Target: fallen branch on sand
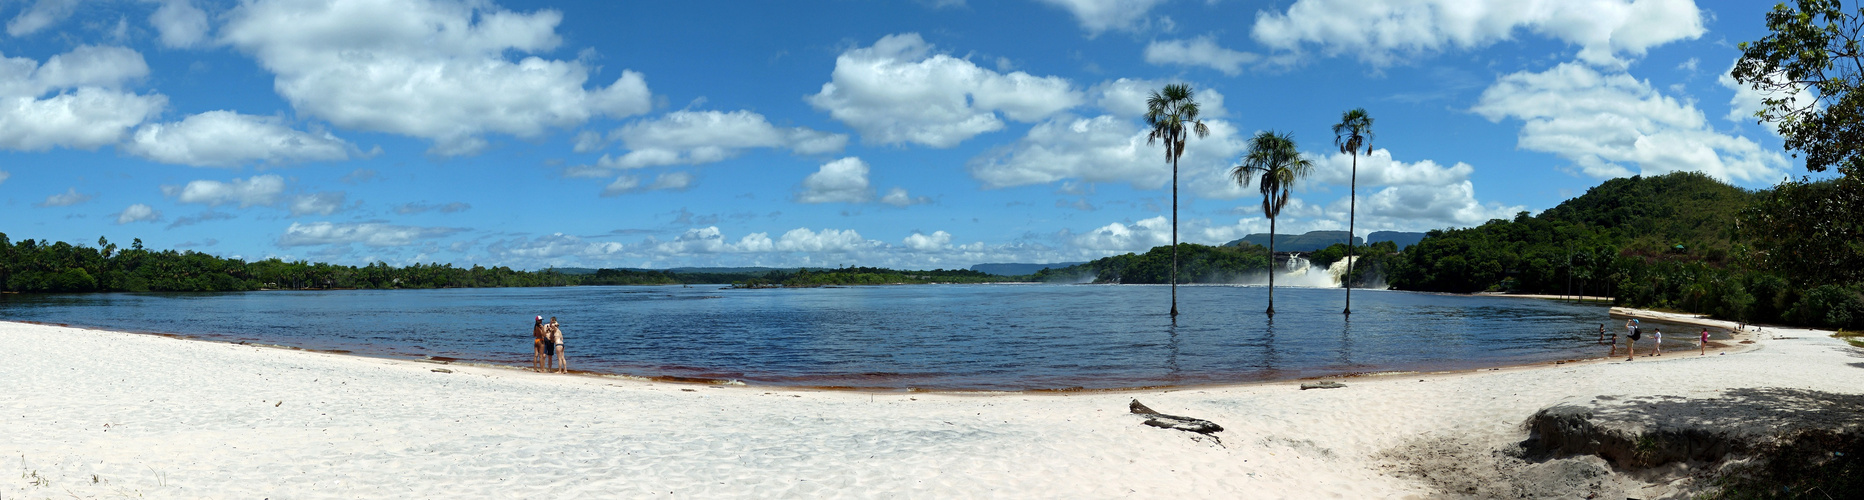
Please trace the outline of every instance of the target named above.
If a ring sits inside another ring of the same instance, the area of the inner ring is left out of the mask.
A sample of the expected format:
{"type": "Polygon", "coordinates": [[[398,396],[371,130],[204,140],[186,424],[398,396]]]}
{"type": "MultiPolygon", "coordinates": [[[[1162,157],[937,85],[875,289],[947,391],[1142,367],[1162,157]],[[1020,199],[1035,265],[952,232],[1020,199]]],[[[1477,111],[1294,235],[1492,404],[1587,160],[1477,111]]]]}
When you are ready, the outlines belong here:
{"type": "Polygon", "coordinates": [[[1130,412],[1148,417],[1144,424],[1150,426],[1169,429],[1174,429],[1206,435],[1216,439],[1213,433],[1224,431],[1221,426],[1210,421],[1187,417],[1163,414],[1155,411],[1133,399],[1129,405],[1130,412]]]}
{"type": "Polygon", "coordinates": [[[1321,381],[1316,383],[1306,384],[1300,384],[1300,390],[1319,389],[1343,388],[1347,386],[1335,381],[1321,381]]]}

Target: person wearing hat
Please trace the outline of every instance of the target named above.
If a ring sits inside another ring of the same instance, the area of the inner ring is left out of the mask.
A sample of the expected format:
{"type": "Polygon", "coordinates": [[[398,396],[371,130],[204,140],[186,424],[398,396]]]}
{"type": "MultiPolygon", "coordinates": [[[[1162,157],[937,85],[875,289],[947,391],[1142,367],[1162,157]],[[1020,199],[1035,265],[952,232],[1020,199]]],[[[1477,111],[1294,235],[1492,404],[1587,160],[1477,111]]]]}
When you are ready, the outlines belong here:
{"type": "Polygon", "coordinates": [[[1635,343],[1641,336],[1641,331],[1639,327],[1639,323],[1637,319],[1632,319],[1627,322],[1626,326],[1628,330],[1627,339],[1628,356],[1626,361],[1632,361],[1635,356],[1635,343]]]}
{"type": "Polygon", "coordinates": [[[555,356],[556,373],[566,373],[568,365],[564,348],[564,337],[556,317],[552,317],[545,327],[546,365],[551,361],[547,356],[555,356]]]}
{"type": "Polygon", "coordinates": [[[534,348],[533,369],[539,372],[543,372],[548,359],[546,352],[546,341],[545,336],[546,329],[541,315],[535,317],[534,330],[534,348]]]}

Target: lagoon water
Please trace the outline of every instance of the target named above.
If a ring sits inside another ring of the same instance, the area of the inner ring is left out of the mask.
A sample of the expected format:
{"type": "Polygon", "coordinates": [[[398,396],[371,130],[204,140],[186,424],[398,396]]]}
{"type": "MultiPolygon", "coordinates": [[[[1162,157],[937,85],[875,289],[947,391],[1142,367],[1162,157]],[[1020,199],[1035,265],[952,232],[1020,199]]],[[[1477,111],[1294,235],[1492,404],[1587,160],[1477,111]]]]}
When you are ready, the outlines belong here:
{"type": "MultiPolygon", "coordinates": [[[[1341,316],[1342,289],[1277,288],[1274,321],[1263,314],[1268,289],[1254,286],[1179,286],[1180,317],[1174,326],[1168,315],[1169,286],[999,284],[995,285],[923,285],[796,289],[728,289],[717,286],[590,287],[416,290],[277,291],[215,294],[0,295],[0,319],[64,324],[400,357],[431,357],[528,366],[532,316],[556,316],[563,325],[572,369],[638,376],[741,381],[752,384],[889,389],[1006,390],[1137,387],[1242,382],[1373,371],[1458,369],[1604,356],[1605,347],[1594,344],[1600,323],[1615,331],[1606,306],[1548,300],[1356,290],[1351,320],[1341,316]]],[[[1693,348],[1693,335],[1674,335],[1668,349],[1693,348]]]]}

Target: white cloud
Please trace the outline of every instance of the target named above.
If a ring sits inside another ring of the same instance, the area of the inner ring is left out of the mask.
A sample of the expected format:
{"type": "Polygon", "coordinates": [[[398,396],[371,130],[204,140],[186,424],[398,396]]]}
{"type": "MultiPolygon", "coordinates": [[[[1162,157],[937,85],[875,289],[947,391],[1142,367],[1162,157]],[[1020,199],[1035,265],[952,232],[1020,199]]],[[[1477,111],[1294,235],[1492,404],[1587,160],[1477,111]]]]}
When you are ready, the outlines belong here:
{"type": "MultiPolygon", "coordinates": [[[[675,111],[655,120],[642,120],[620,128],[611,133],[611,138],[620,140],[631,152],[614,159],[604,156],[597,166],[624,169],[677,164],[695,164],[715,162],[734,157],[747,148],[786,148],[801,154],[821,154],[841,151],[847,143],[847,135],[822,132],[803,127],[781,128],[773,126],[761,114],[741,110],[728,113],[715,111],[675,111]]],[[[577,150],[585,149],[584,138],[578,137],[577,150]]]]}
{"type": "Polygon", "coordinates": [[[1702,12],[1689,0],[1297,0],[1285,12],[1258,12],[1251,35],[1259,42],[1276,50],[1298,54],[1305,44],[1318,44],[1327,55],[1352,54],[1374,65],[1389,65],[1406,57],[1440,52],[1450,48],[1470,50],[1512,39],[1515,30],[1522,29],[1579,46],[1578,58],[1591,64],[1622,69],[1627,63],[1619,55],[1642,56],[1648,49],[1674,41],[1694,39],[1705,33],[1702,12]]]}
{"type": "Polygon", "coordinates": [[[1233,77],[1242,73],[1242,66],[1256,61],[1261,57],[1257,54],[1238,51],[1218,46],[1213,36],[1208,35],[1189,40],[1180,40],[1152,41],[1145,50],[1144,55],[1146,62],[1156,65],[1168,65],[1201,66],[1211,68],[1233,77]]]}
{"type": "Polygon", "coordinates": [[[978,134],[999,130],[1004,126],[997,113],[1010,120],[1033,122],[1078,105],[1084,98],[1066,78],[1038,77],[1022,72],[1002,74],[944,54],[932,54],[933,47],[915,33],[884,36],[872,46],[848,50],[839,56],[830,82],[823,85],[820,92],[806,98],[811,104],[859,131],[865,142],[877,144],[916,143],[937,148],[951,147],[978,134]]]}
{"type": "Polygon", "coordinates": [[[1144,252],[1156,246],[1169,246],[1171,242],[1171,222],[1166,216],[1159,216],[1127,224],[1115,222],[1086,233],[1074,235],[1071,242],[1078,248],[1092,254],[1103,255],[1128,252],[1144,252]]]}
{"type": "Polygon", "coordinates": [[[623,250],[624,246],[613,242],[597,242],[587,241],[575,236],[555,233],[530,240],[519,238],[503,241],[498,241],[488,245],[487,250],[501,261],[509,261],[523,259],[554,263],[572,262],[571,258],[592,259],[599,262],[605,260],[623,250]]]}
{"type": "Polygon", "coordinates": [[[161,212],[156,210],[150,206],[145,204],[132,204],[124,210],[117,214],[116,223],[120,225],[135,222],[150,222],[159,221],[162,217],[161,212]]]}
{"type": "Polygon", "coordinates": [[[601,192],[601,196],[608,197],[637,192],[661,190],[672,190],[676,191],[688,189],[696,182],[695,176],[687,172],[669,172],[658,175],[653,183],[644,185],[638,176],[630,175],[621,175],[601,192]]]}
{"type": "Polygon", "coordinates": [[[291,216],[296,217],[306,215],[320,215],[327,216],[342,209],[346,199],[346,194],[342,192],[323,192],[318,193],[294,196],[289,204],[288,208],[291,216]]]}
{"type": "Polygon", "coordinates": [[[187,48],[199,45],[206,40],[209,25],[206,13],[191,4],[190,0],[166,0],[149,18],[149,23],[157,29],[161,44],[170,48],[187,48]]]}
{"type": "Polygon", "coordinates": [[[893,187],[879,201],[884,204],[900,207],[932,203],[929,197],[921,196],[916,197],[910,195],[906,189],[899,187],[893,187]]]}
{"type": "Polygon", "coordinates": [[[284,248],[303,246],[348,244],[357,243],[372,247],[395,247],[412,245],[422,241],[443,238],[466,230],[461,228],[423,227],[374,223],[344,223],[315,222],[311,223],[293,223],[277,241],[277,246],[284,248]]]}
{"type": "Polygon", "coordinates": [[[1042,2],[1065,9],[1075,16],[1084,30],[1088,31],[1090,35],[1097,35],[1109,30],[1118,30],[1133,31],[1140,29],[1145,25],[1146,16],[1152,7],[1163,0],[1041,0],[1042,2]]]}
{"type": "Polygon", "coordinates": [[[79,4],[79,0],[37,0],[32,6],[22,10],[18,15],[8,22],[6,28],[9,35],[16,37],[23,37],[34,33],[64,20],[72,15],[79,4]]]}
{"type": "MultiPolygon", "coordinates": [[[[972,175],[989,188],[1049,183],[1066,179],[1075,179],[1094,183],[1125,182],[1139,189],[1154,189],[1168,185],[1171,179],[1171,166],[1165,160],[1163,143],[1148,145],[1146,141],[1147,130],[1131,120],[1104,115],[1093,118],[1061,118],[1037,124],[1017,143],[990,151],[971,160],[968,165],[972,175]]],[[[1184,157],[1179,161],[1180,175],[1226,168],[1244,148],[1243,139],[1233,125],[1223,120],[1205,120],[1210,136],[1188,139],[1184,157]]]]}
{"type": "Polygon", "coordinates": [[[158,94],[141,95],[120,90],[123,85],[148,76],[149,68],[140,54],[127,48],[85,45],[51,57],[42,65],[33,59],[0,57],[0,148],[40,152],[55,147],[90,149],[119,142],[127,130],[160,113],[167,103],[166,97],[158,94]],[[40,99],[55,90],[56,95],[40,99]]]}
{"type": "Polygon", "coordinates": [[[277,204],[280,196],[285,189],[284,179],[277,175],[258,175],[245,179],[236,178],[226,182],[207,180],[195,180],[181,187],[165,185],[160,188],[165,196],[176,198],[178,202],[204,204],[211,207],[227,204],[236,203],[242,208],[254,206],[268,206],[277,204]]]}
{"type": "Polygon", "coordinates": [[[11,174],[8,172],[0,169],[0,184],[3,184],[9,179],[11,174]]]}
{"type": "Polygon", "coordinates": [[[335,161],[348,159],[355,146],[328,133],[317,134],[298,131],[284,125],[281,118],[248,115],[222,110],[192,115],[179,122],[144,124],[122,147],[124,151],[153,161],[196,166],[234,167],[256,162],[275,165],[311,161],[335,161]]]}
{"type": "Polygon", "coordinates": [[[579,126],[595,116],[625,117],[649,111],[651,97],[642,74],[627,70],[606,88],[584,89],[592,69],[580,61],[551,60],[530,55],[513,63],[505,55],[554,51],[562,41],[554,32],[563,15],[556,10],[516,13],[483,1],[427,0],[333,0],[326,2],[271,0],[244,3],[230,12],[220,32],[224,41],[250,54],[277,76],[274,88],[300,112],[327,120],[340,127],[402,134],[435,140],[431,153],[447,155],[472,154],[488,145],[481,135],[497,132],[527,138],[542,135],[547,129],[579,126]]]}
{"type": "MultiPolygon", "coordinates": [[[[1482,203],[1476,200],[1473,182],[1466,180],[1443,186],[1410,185],[1388,187],[1363,198],[1359,205],[1358,228],[1362,234],[1375,230],[1405,230],[1416,231],[1436,228],[1477,226],[1491,219],[1508,219],[1526,208],[1519,205],[1507,206],[1496,202],[1482,203]]],[[[1337,214],[1344,214],[1346,198],[1342,198],[1330,209],[1337,214]]]]}
{"type": "Polygon", "coordinates": [[[840,253],[883,247],[884,243],[865,239],[854,230],[846,230],[824,229],[818,232],[805,228],[798,228],[787,232],[775,242],[775,250],[789,252],[840,253]]]}
{"type": "Polygon", "coordinates": [[[88,194],[78,193],[73,186],[64,193],[49,196],[42,202],[36,205],[40,207],[60,207],[74,205],[88,201],[95,196],[88,194]]]}
{"type": "Polygon", "coordinates": [[[824,164],[814,173],[805,178],[797,195],[797,201],[803,203],[862,203],[871,200],[875,194],[868,181],[869,166],[857,157],[848,157],[824,164]]]}
{"type": "Polygon", "coordinates": [[[1582,64],[1566,63],[1540,73],[1517,72],[1503,77],[1483,93],[1473,111],[1494,122],[1511,117],[1525,121],[1519,136],[1520,148],[1557,154],[1575,163],[1585,174],[1600,178],[1628,176],[1634,172],[1624,164],[1634,163],[1642,174],[1653,175],[1676,171],[1699,171],[1722,180],[1765,181],[1779,177],[1787,162],[1779,153],[1765,150],[1751,139],[1717,133],[1693,104],[1661,95],[1647,83],[1625,74],[1602,74],[1582,64]]]}
{"type": "Polygon", "coordinates": [[[936,231],[929,235],[916,231],[903,240],[904,246],[915,251],[926,252],[938,252],[947,250],[951,248],[952,235],[944,231],[936,231]]]}
{"type": "MultiPolygon", "coordinates": [[[[1140,80],[1124,78],[1099,83],[1087,92],[1095,101],[1096,106],[1120,118],[1135,119],[1142,117],[1147,110],[1147,101],[1151,93],[1160,90],[1166,85],[1182,82],[1157,80],[1140,80]]],[[[1200,117],[1207,120],[1225,116],[1229,112],[1224,108],[1225,98],[1223,94],[1211,88],[1193,85],[1195,100],[1199,105],[1200,117]]]]}
{"type": "MultiPolygon", "coordinates": [[[[1760,120],[1754,115],[1765,108],[1765,98],[1788,98],[1802,104],[1808,101],[1800,99],[1810,99],[1810,94],[1802,95],[1803,92],[1790,92],[1770,93],[1761,91],[1740,83],[1732,77],[1732,65],[1729,70],[1721,72],[1717,83],[1733,92],[1730,102],[1730,111],[1723,117],[1727,120],[1738,123],[1755,124],[1760,120]]],[[[1779,137],[1777,123],[1759,123],[1762,127],[1779,137]]],[[[1812,101],[1813,105],[1820,109],[1824,108],[1823,101],[1812,101]]]]}
{"type": "MultiPolygon", "coordinates": [[[[1406,163],[1394,160],[1390,151],[1386,149],[1375,149],[1372,153],[1358,155],[1357,179],[1360,187],[1391,186],[1444,186],[1468,179],[1474,171],[1474,166],[1460,162],[1447,167],[1427,159],[1412,163],[1406,163]]],[[[1327,153],[1306,153],[1314,162],[1314,169],[1310,179],[1315,182],[1346,186],[1351,185],[1353,169],[1353,156],[1334,151],[1327,153]]]]}

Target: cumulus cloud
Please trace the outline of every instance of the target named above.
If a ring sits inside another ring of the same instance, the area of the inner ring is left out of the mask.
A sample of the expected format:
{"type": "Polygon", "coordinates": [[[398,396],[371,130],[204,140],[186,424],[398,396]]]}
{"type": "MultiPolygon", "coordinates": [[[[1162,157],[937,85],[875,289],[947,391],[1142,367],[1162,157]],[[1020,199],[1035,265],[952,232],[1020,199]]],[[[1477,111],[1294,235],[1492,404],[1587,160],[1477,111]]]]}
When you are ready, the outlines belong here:
{"type": "Polygon", "coordinates": [[[0,184],[4,184],[10,177],[11,174],[8,172],[0,169],[0,184]]]}
{"type": "Polygon", "coordinates": [[[947,250],[951,248],[952,235],[944,231],[936,231],[929,235],[916,231],[902,241],[905,247],[919,252],[937,252],[947,250]]]}
{"type": "Polygon", "coordinates": [[[906,189],[899,187],[893,187],[879,200],[881,203],[897,207],[904,207],[913,205],[928,204],[932,201],[929,197],[921,196],[912,196],[906,189]]]}
{"type": "Polygon", "coordinates": [[[338,245],[355,243],[373,247],[399,247],[442,238],[465,231],[465,228],[423,227],[377,223],[347,223],[313,222],[313,223],[292,223],[277,241],[277,246],[284,248],[321,245],[338,245]]]}
{"type": "MultiPolygon", "coordinates": [[[[657,119],[639,121],[617,129],[610,134],[611,139],[620,141],[631,151],[616,158],[605,156],[596,165],[605,168],[627,169],[677,164],[696,164],[716,162],[735,157],[746,148],[786,148],[800,154],[822,154],[842,151],[848,141],[846,135],[818,131],[803,127],[781,128],[772,125],[761,114],[741,110],[727,113],[716,111],[675,111],[657,119]]],[[[595,139],[579,136],[576,147],[577,151],[598,149],[595,139]]]]}
{"type": "Polygon", "coordinates": [[[652,99],[642,74],[628,70],[606,87],[585,89],[592,69],[580,61],[552,60],[530,55],[514,62],[505,55],[549,52],[562,43],[555,31],[563,16],[559,11],[511,12],[485,1],[443,0],[333,0],[326,2],[272,0],[243,3],[227,14],[221,39],[254,57],[277,77],[273,88],[300,112],[346,128],[393,133],[434,140],[430,153],[445,155],[472,154],[488,146],[482,136],[491,132],[536,138],[548,129],[576,127],[597,116],[625,117],[649,111],[652,99]]]}
{"type": "Polygon", "coordinates": [[[867,240],[854,230],[824,229],[820,231],[813,231],[808,228],[798,228],[786,232],[775,244],[775,250],[790,252],[835,253],[848,252],[884,246],[883,242],[867,240]]]}
{"type": "Polygon", "coordinates": [[[1043,2],[1066,10],[1075,16],[1082,27],[1092,36],[1111,30],[1135,31],[1145,26],[1148,11],[1163,0],[1040,0],[1043,2]]]}
{"type": "Polygon", "coordinates": [[[1316,44],[1327,55],[1350,54],[1375,65],[1388,65],[1407,57],[1453,49],[1471,50],[1512,39],[1517,28],[1579,46],[1578,58],[1591,64],[1622,69],[1627,63],[1620,55],[1641,57],[1648,49],[1678,40],[1694,39],[1704,34],[1703,14],[1691,0],[1299,0],[1284,12],[1258,12],[1251,35],[1259,42],[1278,51],[1298,54],[1305,45],[1316,44]]]}
{"type": "Polygon", "coordinates": [[[1573,162],[1585,174],[1600,178],[1634,175],[1626,164],[1635,164],[1641,174],[1653,175],[1676,171],[1699,171],[1725,181],[1755,182],[1779,178],[1787,162],[1779,153],[1765,150],[1751,139],[1716,132],[1691,102],[1677,100],[1658,93],[1648,83],[1624,74],[1603,74],[1583,64],[1565,63],[1540,73],[1520,72],[1502,77],[1483,93],[1473,111],[1496,123],[1509,117],[1525,121],[1518,140],[1520,148],[1557,154],[1573,162]]]}
{"type": "Polygon", "coordinates": [[[188,48],[202,44],[205,40],[209,29],[208,18],[205,12],[195,6],[188,0],[166,0],[149,18],[149,23],[158,30],[160,44],[170,48],[188,48]]]}
{"type": "Polygon", "coordinates": [[[914,143],[944,149],[980,134],[1002,129],[1004,124],[998,113],[1011,120],[1033,122],[1078,105],[1084,98],[1066,78],[1034,76],[1020,71],[1006,74],[986,69],[966,60],[932,52],[934,48],[915,33],[884,36],[872,46],[852,49],[839,56],[830,82],[823,85],[819,93],[806,97],[810,104],[860,132],[864,142],[876,144],[914,143]]]}
{"type": "Polygon", "coordinates": [[[857,157],[847,157],[822,165],[818,171],[805,178],[796,199],[802,203],[862,203],[871,200],[875,194],[868,181],[869,166],[857,157]]]}
{"type": "Polygon", "coordinates": [[[1091,231],[1073,236],[1071,241],[1078,249],[1100,255],[1129,252],[1144,252],[1156,246],[1167,246],[1171,244],[1171,222],[1165,215],[1129,223],[1114,222],[1091,231]]]}
{"type": "Polygon", "coordinates": [[[73,205],[85,202],[94,198],[94,195],[81,193],[77,192],[73,186],[63,193],[51,195],[41,202],[35,205],[42,207],[60,207],[73,205]]]}
{"type": "MultiPolygon", "coordinates": [[[[1094,183],[1125,182],[1139,189],[1158,189],[1171,181],[1171,165],[1165,161],[1163,144],[1146,144],[1147,130],[1133,120],[1104,115],[1093,118],[1060,118],[1037,124],[1018,143],[994,149],[971,160],[968,165],[971,174],[990,189],[1074,179],[1094,183]]],[[[1188,139],[1184,157],[1179,162],[1180,174],[1215,171],[1229,166],[1244,147],[1244,139],[1233,125],[1223,120],[1205,120],[1210,136],[1188,139]]]]}
{"type": "Polygon", "coordinates": [[[145,124],[122,146],[122,150],[147,159],[164,163],[198,166],[235,167],[250,163],[287,164],[309,161],[335,161],[348,159],[355,148],[351,144],[328,133],[317,134],[298,131],[284,125],[281,118],[248,115],[222,110],[192,115],[179,122],[145,124]]]}
{"type": "MultiPolygon", "coordinates": [[[[1140,119],[1147,110],[1147,101],[1151,93],[1160,90],[1167,84],[1182,83],[1177,81],[1152,80],[1121,78],[1100,83],[1091,88],[1088,93],[1096,106],[1117,117],[1129,119],[1140,119]]],[[[1223,94],[1215,90],[1204,86],[1192,85],[1195,99],[1199,105],[1201,118],[1208,120],[1225,116],[1229,112],[1224,108],[1225,99],[1223,94]]]]}
{"type": "Polygon", "coordinates": [[[6,28],[9,35],[16,37],[23,37],[35,33],[70,17],[76,10],[79,0],[38,0],[31,6],[24,9],[16,16],[6,24],[6,28]]]}
{"type": "Polygon", "coordinates": [[[122,90],[122,86],[148,76],[149,68],[140,54],[127,48],[84,45],[47,59],[43,66],[33,59],[0,57],[0,148],[40,152],[55,147],[90,149],[119,142],[127,130],[160,113],[167,103],[166,97],[158,94],[140,95],[122,90]]]}
{"type": "Polygon", "coordinates": [[[216,211],[209,209],[195,215],[178,217],[166,227],[172,229],[217,220],[230,220],[237,217],[233,214],[216,211]]]}
{"type": "Polygon", "coordinates": [[[120,225],[135,222],[152,222],[159,221],[162,217],[161,212],[146,204],[132,204],[121,212],[116,215],[116,224],[120,225]]]}
{"type": "Polygon", "coordinates": [[[664,190],[672,190],[676,191],[688,189],[697,182],[695,176],[687,172],[669,172],[658,175],[652,183],[644,185],[640,177],[632,175],[621,175],[601,192],[601,196],[608,197],[637,192],[664,190]]]}
{"type": "Polygon", "coordinates": [[[487,246],[487,251],[502,261],[519,260],[531,260],[543,262],[565,262],[572,258],[590,259],[596,261],[601,261],[623,250],[624,246],[620,243],[587,241],[576,236],[555,233],[530,239],[518,238],[493,242],[487,246]]]}
{"type": "Polygon", "coordinates": [[[286,187],[284,179],[277,175],[259,175],[244,179],[236,178],[226,182],[211,180],[194,180],[183,186],[163,185],[161,189],[164,195],[175,199],[181,203],[203,204],[211,207],[237,203],[242,209],[254,206],[267,206],[277,204],[286,187]]]}
{"type": "Polygon", "coordinates": [[[1218,46],[1213,36],[1208,35],[1189,40],[1176,40],[1152,41],[1145,50],[1144,55],[1146,62],[1156,65],[1202,66],[1217,70],[1231,76],[1240,75],[1243,65],[1258,61],[1261,55],[1238,51],[1218,46]]]}
{"type": "MultiPolygon", "coordinates": [[[[1468,179],[1474,171],[1474,166],[1460,162],[1450,166],[1444,166],[1428,159],[1407,163],[1394,160],[1391,151],[1381,148],[1357,157],[1357,179],[1360,187],[1391,186],[1444,186],[1468,179]]],[[[1354,157],[1333,151],[1325,153],[1306,153],[1315,163],[1311,181],[1348,187],[1352,183],[1354,157]]]]}

